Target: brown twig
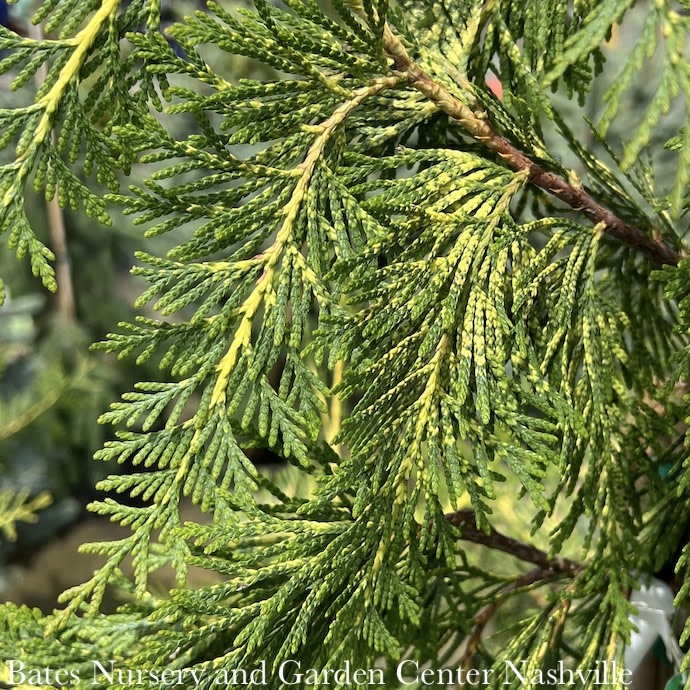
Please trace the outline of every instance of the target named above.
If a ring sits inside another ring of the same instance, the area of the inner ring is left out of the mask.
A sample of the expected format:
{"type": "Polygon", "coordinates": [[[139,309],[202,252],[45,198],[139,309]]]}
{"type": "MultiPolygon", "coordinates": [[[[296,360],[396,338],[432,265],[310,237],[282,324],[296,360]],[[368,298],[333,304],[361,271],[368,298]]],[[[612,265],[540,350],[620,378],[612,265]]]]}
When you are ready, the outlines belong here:
{"type": "Polygon", "coordinates": [[[596,224],[601,224],[605,232],[633,248],[642,252],[657,265],[669,264],[677,265],[682,258],[680,254],[660,240],[648,236],[638,228],[631,225],[600,204],[582,187],[573,185],[559,176],[546,170],[526,156],[505,138],[498,134],[485,112],[473,109],[454,96],[445,88],[431,79],[417,62],[411,59],[399,38],[385,25],[384,30],[384,45],[397,70],[405,74],[409,83],[427,97],[464,128],[466,132],[500,157],[514,171],[528,171],[528,178],[531,183],[555,196],[576,211],[580,211],[596,224]]]}
{"type": "Polygon", "coordinates": [[[499,608],[508,599],[508,595],[520,589],[542,581],[546,581],[556,576],[555,571],[548,569],[538,568],[521,575],[514,580],[503,589],[496,600],[485,607],[475,615],[473,620],[474,624],[473,630],[467,640],[460,662],[462,669],[468,669],[474,656],[479,648],[484,630],[499,608]]]}
{"type": "Polygon", "coordinates": [[[583,565],[570,559],[560,557],[551,559],[547,553],[536,547],[522,542],[502,534],[493,528],[487,533],[477,528],[475,522],[475,512],[469,508],[444,515],[446,522],[461,529],[461,539],[486,546],[493,549],[509,554],[523,561],[537,565],[540,570],[553,574],[566,573],[578,573],[583,569],[583,565]]]}
{"type": "MultiPolygon", "coordinates": [[[[475,524],[475,512],[469,508],[445,515],[445,520],[461,530],[461,539],[482,545],[511,555],[523,561],[533,563],[539,567],[520,575],[501,590],[497,598],[477,613],[473,620],[474,625],[465,647],[461,660],[462,668],[468,669],[478,649],[486,626],[510,595],[525,587],[538,583],[545,583],[552,579],[567,575],[575,577],[584,569],[584,565],[566,558],[551,558],[542,550],[502,534],[493,528],[487,533],[477,528],[475,524]]],[[[565,599],[565,605],[569,607],[569,600],[565,599]]]]}
{"type": "MultiPolygon", "coordinates": [[[[481,638],[488,623],[495,614],[497,610],[507,599],[507,594],[545,579],[543,570],[537,569],[521,576],[505,588],[501,593],[504,597],[482,609],[474,618],[475,625],[468,639],[460,661],[461,668],[466,671],[470,669],[475,655],[481,644],[481,638]]],[[[557,636],[561,634],[566,621],[572,600],[569,595],[573,592],[573,582],[566,589],[567,595],[557,605],[554,612],[550,616],[554,624],[547,644],[551,647],[557,643],[557,636]]],[[[464,690],[464,685],[456,686],[457,690],[464,690]]]]}

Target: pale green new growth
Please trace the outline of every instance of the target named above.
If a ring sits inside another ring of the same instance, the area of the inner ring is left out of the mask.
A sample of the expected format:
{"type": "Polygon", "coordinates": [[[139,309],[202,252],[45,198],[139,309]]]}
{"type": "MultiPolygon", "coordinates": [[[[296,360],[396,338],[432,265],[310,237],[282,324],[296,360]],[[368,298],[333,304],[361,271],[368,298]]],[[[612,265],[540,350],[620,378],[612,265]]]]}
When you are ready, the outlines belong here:
{"type": "MultiPolygon", "coordinates": [[[[629,60],[604,97],[607,107],[584,144],[580,117],[566,117],[563,102],[576,95],[582,104],[605,61],[601,46],[633,3],[617,0],[543,1],[360,0],[257,2],[252,12],[213,3],[161,35],[158,4],[149,0],[44,2],[36,17],[55,38],[36,41],[0,32],[1,71],[17,68],[17,88],[48,60],[49,77],[29,107],[0,111],[3,147],[15,146],[14,162],[0,168],[0,228],[51,289],[50,250],[37,238],[24,213],[26,184],[107,222],[106,202],[117,204],[153,237],[173,231],[184,239],[163,257],[141,252],[134,272],[150,284],[137,303],[161,314],[121,325],[98,348],[140,362],[154,359],[167,374],[166,382],[142,382],[100,418],[119,430],[97,457],[138,466],[137,473],[108,477],[99,487],[114,494],[91,508],[132,530],[123,540],[84,546],[107,559],[90,581],[63,594],[64,610],[43,619],[19,607],[5,607],[0,653],[36,665],[88,669],[92,658],[113,659],[126,668],[194,669],[204,673],[199,688],[213,688],[215,671],[268,665],[276,689],[280,662],[294,658],[310,669],[385,667],[387,687],[396,688],[395,663],[403,658],[440,666],[494,669],[490,688],[521,687],[503,660],[525,660],[530,675],[564,660],[574,668],[591,669],[597,660],[621,660],[631,627],[628,597],[642,573],[655,573],[685,545],[690,489],[681,400],[688,373],[688,267],[684,262],[690,168],[690,121],[668,145],[678,165],[671,188],[655,190],[656,173],[639,159],[674,99],[689,91],[688,20],[671,1],[654,1],[629,60]],[[657,91],[623,146],[603,140],[625,107],[643,63],[658,47],[665,55],[657,91]],[[291,493],[245,451],[267,447],[312,480],[308,493],[291,493]],[[518,506],[528,501],[534,545],[496,533],[498,513],[518,506]],[[248,57],[270,68],[274,78],[233,80],[217,54],[221,52],[248,57]],[[164,596],[150,591],[149,574],[164,565],[174,567],[180,587],[164,596]],[[132,601],[113,616],[98,613],[108,585],[124,588],[132,601]],[[492,642],[484,628],[502,604],[511,607],[510,628],[492,642]],[[190,565],[216,572],[218,583],[194,590],[184,583],[190,565]],[[150,166],[145,184],[124,190],[120,182],[134,163],[150,166]],[[188,496],[209,521],[182,524],[179,507],[188,496]],[[184,138],[171,130],[177,118],[192,118],[196,126],[184,138]],[[98,195],[81,178],[92,173],[111,193],[98,195]],[[500,100],[485,85],[492,74],[503,86],[500,100]],[[516,556],[508,565],[485,555],[495,550],[516,556]],[[122,571],[131,556],[132,578],[122,571]]],[[[678,562],[679,606],[687,597],[688,552],[678,562]]]]}
{"type": "Polygon", "coordinates": [[[47,492],[43,492],[31,498],[28,490],[17,492],[2,490],[0,494],[0,535],[13,542],[17,537],[16,522],[36,522],[38,518],[37,512],[51,504],[51,498],[47,492]]]}

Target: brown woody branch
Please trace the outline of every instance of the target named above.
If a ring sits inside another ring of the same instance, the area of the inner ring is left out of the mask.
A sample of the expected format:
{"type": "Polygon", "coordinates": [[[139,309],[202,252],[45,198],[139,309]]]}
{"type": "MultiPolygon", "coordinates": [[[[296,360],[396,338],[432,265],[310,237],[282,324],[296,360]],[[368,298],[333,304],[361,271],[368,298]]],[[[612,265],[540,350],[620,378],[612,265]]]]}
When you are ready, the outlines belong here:
{"type": "Polygon", "coordinates": [[[461,539],[486,546],[493,549],[509,554],[523,561],[537,565],[540,573],[545,577],[560,574],[570,573],[574,575],[580,572],[585,566],[570,559],[560,557],[551,559],[546,552],[533,546],[504,535],[493,528],[487,533],[477,528],[475,522],[475,512],[471,509],[464,509],[444,515],[447,523],[461,529],[461,539]]]}
{"type": "MultiPolygon", "coordinates": [[[[542,568],[538,568],[521,575],[501,590],[499,597],[492,603],[485,607],[475,615],[473,621],[474,625],[471,633],[467,640],[460,662],[462,668],[469,669],[474,656],[479,648],[484,630],[502,604],[506,602],[510,594],[514,593],[523,588],[538,583],[543,583],[555,577],[555,573],[551,570],[546,570],[542,568]]],[[[561,607],[570,605],[570,599],[564,599],[561,607]]]]}
{"type": "Polygon", "coordinates": [[[585,189],[571,184],[559,176],[546,170],[529,158],[495,130],[485,112],[473,110],[428,76],[417,62],[411,59],[399,38],[397,38],[387,24],[384,28],[384,45],[397,70],[407,75],[409,83],[435,103],[438,107],[461,125],[469,134],[503,159],[508,167],[515,171],[528,171],[528,178],[531,183],[553,195],[575,210],[583,213],[596,224],[601,224],[605,232],[633,248],[642,252],[657,265],[677,265],[682,258],[679,253],[661,241],[648,236],[638,228],[631,225],[597,202],[585,189]]]}
{"type": "MultiPolygon", "coordinates": [[[[468,668],[481,643],[482,636],[487,625],[504,602],[513,594],[526,587],[540,583],[544,584],[553,579],[566,575],[574,577],[584,570],[584,565],[566,558],[558,558],[550,559],[545,552],[531,545],[525,544],[502,534],[493,528],[487,533],[476,527],[474,510],[465,509],[444,515],[445,521],[461,530],[461,539],[507,553],[523,561],[533,563],[539,567],[520,575],[502,589],[496,600],[486,606],[475,615],[473,620],[474,626],[465,646],[461,661],[462,668],[468,668]]],[[[559,610],[570,606],[570,600],[566,598],[559,606],[559,610]]]]}

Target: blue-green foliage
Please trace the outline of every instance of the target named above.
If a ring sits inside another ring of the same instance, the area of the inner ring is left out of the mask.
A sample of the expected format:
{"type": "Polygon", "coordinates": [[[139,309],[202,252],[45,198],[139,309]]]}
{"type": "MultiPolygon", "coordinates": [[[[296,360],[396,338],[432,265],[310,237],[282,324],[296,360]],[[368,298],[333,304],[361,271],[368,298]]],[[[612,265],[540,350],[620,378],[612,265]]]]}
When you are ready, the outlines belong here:
{"type": "Polygon", "coordinates": [[[675,302],[685,297],[684,267],[668,267],[670,302],[651,274],[653,262],[534,185],[532,173],[493,153],[418,88],[419,74],[397,72],[390,42],[399,41],[428,79],[542,166],[581,188],[635,227],[676,249],[682,248],[679,218],[687,208],[688,126],[669,145],[679,153],[674,188],[656,195],[648,168],[634,163],[670,102],[687,85],[686,20],[662,0],[654,4],[626,72],[605,96],[608,107],[598,128],[601,157],[586,150],[550,100],[549,90],[584,99],[604,60],[600,46],[631,4],[630,0],[485,2],[337,0],[325,11],[314,0],[256,1],[255,11],[229,9],[213,2],[169,31],[179,51],[159,32],[156,2],[45,2],[38,15],[59,38],[35,42],[2,32],[3,71],[22,64],[18,86],[48,59],[51,68],[33,106],[0,113],[4,146],[17,145],[16,163],[0,168],[0,227],[51,288],[50,251],[37,240],[23,213],[23,191],[33,171],[34,186],[107,222],[105,202],[118,203],[151,238],[174,230],[186,238],[162,258],[141,252],[135,272],[150,284],[137,303],[162,314],[122,325],[98,348],[143,362],[154,358],[169,375],[168,382],[142,382],[101,417],[121,429],[97,456],[140,467],[136,474],[109,477],[99,487],[116,494],[91,508],[132,530],[123,540],[86,546],[108,558],[90,581],[63,594],[64,611],[40,622],[32,612],[6,607],[2,657],[86,668],[91,657],[116,659],[129,667],[194,668],[204,672],[201,688],[212,687],[215,671],[299,659],[305,668],[368,667],[409,657],[438,667],[470,637],[473,665],[504,669],[501,659],[526,659],[533,670],[562,657],[587,670],[598,659],[620,658],[630,628],[627,595],[640,571],[654,571],[678,545],[679,535],[662,538],[659,525],[688,519],[686,506],[669,499],[675,489],[687,498],[684,459],[676,423],[684,413],[666,380],[686,379],[686,327],[679,327],[675,302]],[[555,555],[586,518],[581,568],[553,569],[522,580],[490,572],[444,513],[469,506],[487,543],[506,477],[532,501],[535,531],[554,510],[566,516],[549,538],[555,555]],[[657,95],[620,156],[602,140],[645,55],[657,45],[657,25],[664,31],[665,67],[657,95]],[[480,644],[473,617],[510,596],[551,582],[539,611],[523,613],[502,651],[480,644]],[[265,446],[316,480],[310,496],[288,496],[244,451],[265,446]],[[276,80],[234,80],[213,66],[211,47],[259,61],[276,71],[276,80]],[[109,583],[131,592],[134,603],[112,617],[97,613],[109,583]],[[162,598],[148,591],[149,573],[165,565],[175,568],[180,587],[162,598]],[[152,166],[144,186],[122,190],[116,171],[138,163],[152,166]],[[222,574],[220,583],[193,591],[184,586],[190,564],[222,574]],[[186,496],[208,513],[208,524],[181,524],[179,508],[186,496]],[[580,168],[568,171],[546,144],[546,131],[574,153],[580,168]],[[177,114],[193,115],[197,128],[183,138],[165,128],[177,114]],[[73,164],[111,190],[103,199],[87,189],[73,164]],[[491,72],[502,82],[503,100],[492,97],[484,81],[491,72]],[[120,570],[125,557],[133,557],[132,582],[120,570]],[[658,468],[671,464],[668,483],[659,480],[658,468]]]}

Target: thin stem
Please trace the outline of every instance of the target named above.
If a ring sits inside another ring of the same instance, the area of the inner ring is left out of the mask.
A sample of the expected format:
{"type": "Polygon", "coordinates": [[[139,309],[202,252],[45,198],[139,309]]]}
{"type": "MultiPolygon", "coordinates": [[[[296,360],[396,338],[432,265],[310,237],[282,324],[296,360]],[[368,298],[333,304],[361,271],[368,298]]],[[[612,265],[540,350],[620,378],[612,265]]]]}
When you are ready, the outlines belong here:
{"type": "MultiPolygon", "coordinates": [[[[481,644],[482,636],[486,627],[502,604],[513,594],[525,587],[540,583],[545,584],[553,577],[553,573],[546,573],[541,569],[536,569],[520,576],[502,590],[497,600],[480,611],[474,618],[474,627],[466,643],[460,662],[461,667],[466,671],[471,668],[475,655],[481,644]]],[[[551,648],[557,644],[563,630],[571,604],[570,595],[575,587],[572,581],[565,589],[566,595],[556,606],[550,615],[553,625],[547,644],[551,648]]],[[[464,690],[464,686],[456,686],[457,690],[464,690]]]]}
{"type": "Polygon", "coordinates": [[[633,248],[642,252],[657,265],[669,264],[677,265],[682,258],[679,253],[661,241],[648,236],[640,229],[631,225],[597,202],[583,187],[575,186],[554,173],[547,171],[530,159],[496,131],[485,112],[477,108],[471,108],[429,77],[419,64],[411,59],[399,38],[385,25],[383,37],[385,48],[396,69],[406,75],[410,84],[426,96],[459,124],[467,133],[499,156],[510,169],[517,171],[527,171],[531,183],[553,195],[575,210],[583,213],[596,224],[601,224],[605,232],[633,248]]]}
{"type": "MultiPolygon", "coordinates": [[[[565,576],[574,578],[584,569],[584,565],[566,558],[549,558],[545,552],[535,547],[506,536],[492,528],[486,533],[475,526],[475,512],[469,508],[444,515],[447,522],[461,529],[461,539],[507,553],[521,560],[535,564],[537,568],[520,575],[502,589],[492,602],[479,611],[473,618],[474,627],[467,640],[460,664],[465,669],[470,668],[474,656],[479,648],[485,628],[501,606],[514,594],[524,588],[534,585],[543,585],[554,579],[565,576]]],[[[558,608],[558,614],[563,620],[571,601],[565,598],[558,608]]],[[[568,589],[572,590],[572,583],[568,589]]]]}
{"type": "Polygon", "coordinates": [[[445,520],[461,530],[461,539],[486,546],[493,549],[509,554],[523,561],[535,564],[543,571],[547,571],[552,574],[561,573],[578,573],[585,567],[576,561],[561,557],[550,559],[547,553],[532,545],[526,544],[515,539],[504,535],[493,528],[487,533],[477,528],[475,522],[475,512],[470,509],[464,509],[445,515],[445,520]]]}
{"type": "Polygon", "coordinates": [[[465,646],[460,662],[461,667],[466,670],[470,668],[473,659],[481,643],[482,636],[486,627],[503,603],[507,601],[510,595],[525,587],[540,583],[544,584],[556,576],[553,570],[537,568],[519,576],[504,588],[500,592],[495,601],[485,607],[474,616],[474,626],[465,646]]]}

